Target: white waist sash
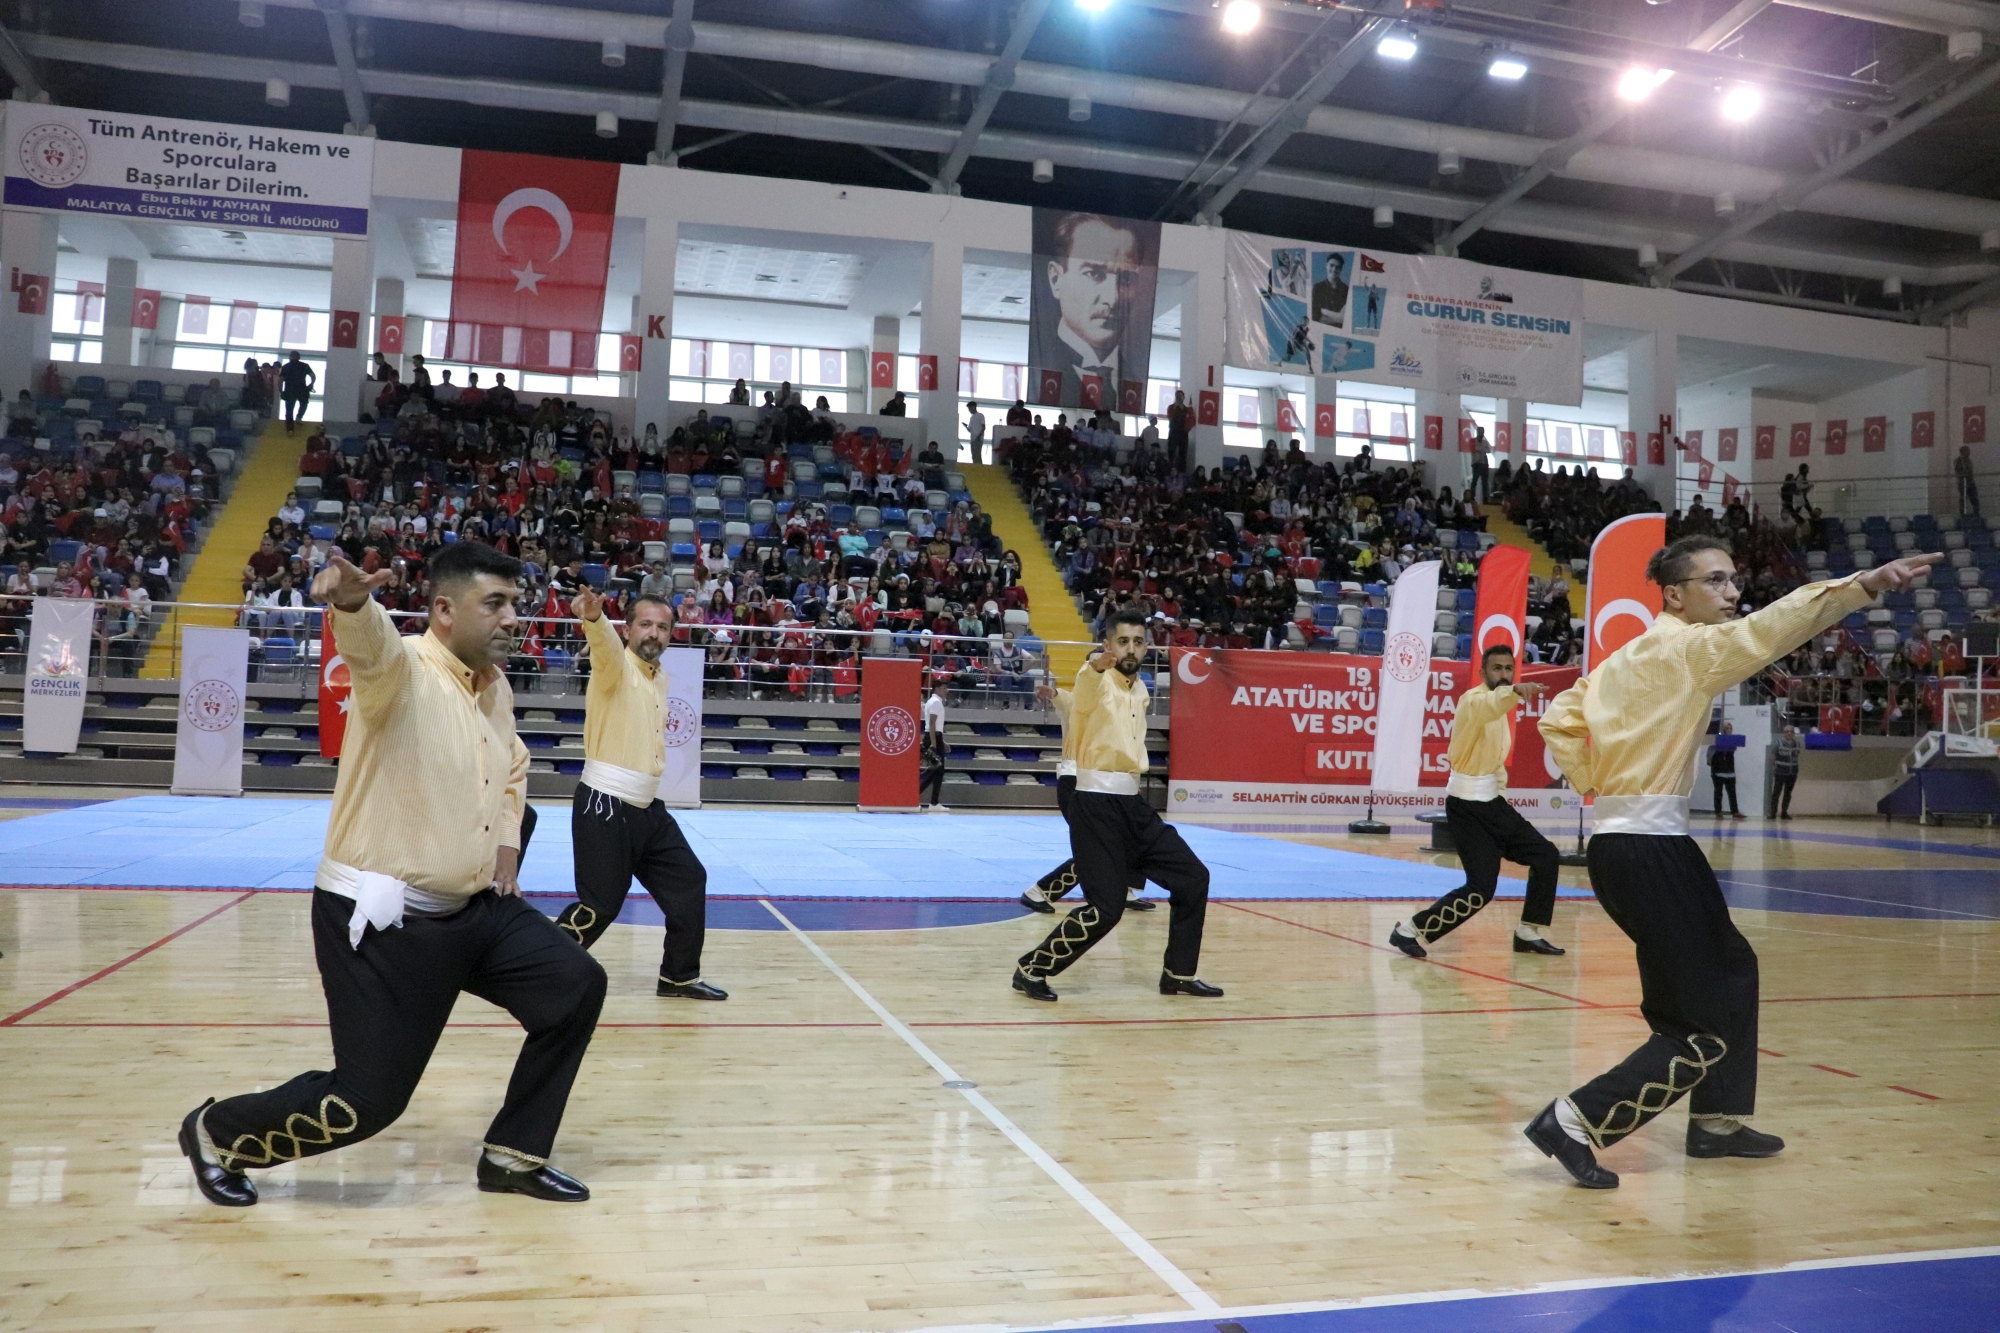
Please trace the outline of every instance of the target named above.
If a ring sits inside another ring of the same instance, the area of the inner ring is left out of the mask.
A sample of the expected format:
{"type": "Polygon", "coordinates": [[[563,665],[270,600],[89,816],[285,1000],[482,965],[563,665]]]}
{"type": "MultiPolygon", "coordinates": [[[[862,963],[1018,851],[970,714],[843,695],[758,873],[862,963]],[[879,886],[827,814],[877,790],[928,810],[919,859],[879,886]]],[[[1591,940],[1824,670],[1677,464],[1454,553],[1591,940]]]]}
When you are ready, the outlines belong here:
{"type": "Polygon", "coordinates": [[[1140,793],[1140,778],[1137,774],[1080,768],[1077,772],[1077,790],[1108,795],[1134,796],[1140,793]]]}
{"type": "Polygon", "coordinates": [[[657,799],[660,780],[659,775],[651,775],[596,760],[586,759],[581,777],[583,784],[605,794],[639,807],[648,807],[657,799]]]}
{"type": "Polygon", "coordinates": [[[361,870],[323,855],[315,876],[316,887],[353,900],[357,906],[350,920],[350,944],[357,950],[368,924],[382,930],[402,925],[406,907],[420,916],[448,915],[465,907],[466,899],[434,894],[411,886],[388,875],[361,870]]]}
{"type": "Polygon", "coordinates": [[[1615,833],[1654,836],[1687,836],[1689,796],[1669,793],[1631,796],[1595,796],[1593,806],[1592,833],[1615,833]]]}
{"type": "Polygon", "coordinates": [[[1453,770],[1450,774],[1446,787],[1447,795],[1463,800],[1484,802],[1496,799],[1501,793],[1500,775],[1496,773],[1479,776],[1466,775],[1453,770]]]}
{"type": "Polygon", "coordinates": [[[1058,778],[1065,776],[1075,778],[1078,773],[1078,767],[1076,761],[1069,759],[1060,759],[1056,771],[1058,778]]]}

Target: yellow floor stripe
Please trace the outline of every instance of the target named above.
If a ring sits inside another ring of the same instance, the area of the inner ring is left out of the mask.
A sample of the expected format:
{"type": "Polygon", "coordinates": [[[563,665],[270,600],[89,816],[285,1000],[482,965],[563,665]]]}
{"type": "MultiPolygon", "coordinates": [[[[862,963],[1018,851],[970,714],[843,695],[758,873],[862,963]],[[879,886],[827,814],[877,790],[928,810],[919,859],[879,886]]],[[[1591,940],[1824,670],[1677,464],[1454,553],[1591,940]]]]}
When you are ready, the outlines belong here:
{"type": "MultiPolygon", "coordinates": [[[[180,600],[190,603],[219,603],[231,608],[242,602],[241,573],[250,554],[256,550],[270,518],[275,515],[299,475],[298,465],[307,435],[304,429],[288,439],[281,422],[273,420],[265,427],[236,481],[234,488],[181,589],[180,600]]],[[[154,639],[140,674],[143,679],[168,679],[174,675],[179,625],[231,626],[236,622],[233,609],[183,612],[177,625],[163,626],[154,639]]]]}
{"type": "MultiPolygon", "coordinates": [[[[1035,635],[1054,645],[1060,640],[1080,645],[1091,640],[1090,628],[1081,618],[1044,541],[1040,529],[1004,467],[996,465],[960,465],[970,492],[982,509],[992,517],[994,530],[1004,548],[1016,551],[1022,562],[1022,582],[1028,594],[1031,627],[1035,635]]],[[[1073,680],[1088,654],[1082,646],[1051,646],[1049,666],[1059,682],[1066,684],[1073,680]]]]}
{"type": "MultiPolygon", "coordinates": [[[[1526,549],[1531,555],[1531,575],[1546,582],[1557,568],[1553,557],[1524,529],[1510,520],[1498,505],[1485,505],[1480,509],[1487,521],[1487,530],[1501,543],[1526,549]]],[[[1587,590],[1582,581],[1575,578],[1565,565],[1563,572],[1571,581],[1569,599],[1572,619],[1584,618],[1587,607],[1587,590]]]]}

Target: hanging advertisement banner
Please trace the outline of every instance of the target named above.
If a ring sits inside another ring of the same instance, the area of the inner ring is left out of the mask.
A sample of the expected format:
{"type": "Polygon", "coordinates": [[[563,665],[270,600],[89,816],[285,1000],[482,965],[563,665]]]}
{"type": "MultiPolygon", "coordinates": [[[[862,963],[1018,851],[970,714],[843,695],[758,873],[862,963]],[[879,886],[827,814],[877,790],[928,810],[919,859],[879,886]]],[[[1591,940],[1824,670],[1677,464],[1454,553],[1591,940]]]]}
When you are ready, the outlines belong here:
{"type": "Polygon", "coordinates": [[[243,629],[189,626],[183,630],[180,673],[181,689],[171,790],[175,795],[242,795],[243,742],[249,634],[243,629]]]}
{"type": "MultiPolygon", "coordinates": [[[[1416,742],[1421,774],[1408,788],[1392,788],[1372,780],[1384,659],[1343,654],[1173,649],[1175,743],[1170,751],[1169,813],[1280,807],[1324,809],[1342,817],[1362,812],[1373,793],[1378,808],[1400,810],[1441,809],[1445,798],[1446,757],[1457,700],[1479,680],[1475,662],[1432,661],[1426,674],[1421,735],[1416,742]]],[[[1558,787],[1536,724],[1552,696],[1576,681],[1578,669],[1521,664],[1520,679],[1546,684],[1551,695],[1517,708],[1514,746],[1508,760],[1508,799],[1526,814],[1575,811],[1575,794],[1558,787]]]]}
{"type": "Polygon", "coordinates": [[[862,810],[915,811],[919,806],[921,763],[920,724],[922,664],[918,659],[870,657],[863,659],[861,701],[862,747],[858,806],[862,810]]]}
{"type": "Polygon", "coordinates": [[[366,137],[242,126],[27,103],[7,105],[4,198],[8,206],[71,212],[156,223],[348,236],[366,236],[372,190],[374,140],[366,137]]]}
{"type": "Polygon", "coordinates": [[[1462,260],[1319,245],[1232,231],[1227,241],[1225,273],[1226,360],[1242,369],[1313,374],[1441,392],[1467,392],[1572,405],[1581,403],[1583,354],[1582,284],[1572,279],[1501,269],[1462,260]]]}
{"type": "Polygon", "coordinates": [[[1038,404],[1068,407],[1113,405],[1134,396],[1143,404],[1148,381],[1160,251],[1161,224],[1087,212],[1039,208],[1033,209],[1028,358],[1036,374],[1038,404]]]}
{"type": "Polygon", "coordinates": [[[665,744],[665,763],[656,795],[668,808],[697,809],[701,806],[700,750],[703,715],[703,674],[706,653],[701,648],[666,648],[658,664],[667,681],[665,744]]]}
{"type": "Polygon", "coordinates": [[[1655,513],[1627,515],[1606,526],[1594,541],[1590,551],[1584,671],[1589,671],[1625,644],[1648,630],[1663,607],[1661,588],[1646,578],[1646,568],[1653,554],[1665,545],[1665,516],[1655,513]]]}
{"type": "Polygon", "coordinates": [[[1387,633],[1378,686],[1378,722],[1372,766],[1373,779],[1386,790],[1414,790],[1419,784],[1425,705],[1428,691],[1440,561],[1422,561],[1405,569],[1392,587],[1387,633]]]}
{"type": "Polygon", "coordinates": [[[23,749],[30,753],[75,753],[84,712],[94,603],[79,599],[37,598],[33,600],[23,714],[23,749]]]}

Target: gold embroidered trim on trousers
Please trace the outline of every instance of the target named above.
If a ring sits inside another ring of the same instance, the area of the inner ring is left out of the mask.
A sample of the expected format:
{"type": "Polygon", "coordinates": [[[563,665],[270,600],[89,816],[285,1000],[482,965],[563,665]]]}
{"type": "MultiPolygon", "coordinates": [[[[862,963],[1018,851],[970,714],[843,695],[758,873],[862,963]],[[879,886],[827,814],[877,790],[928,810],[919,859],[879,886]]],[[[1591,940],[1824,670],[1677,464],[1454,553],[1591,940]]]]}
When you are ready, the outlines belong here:
{"type": "Polygon", "coordinates": [[[290,1113],[283,1127],[260,1137],[249,1134],[239,1135],[228,1149],[217,1147],[218,1165],[233,1172],[243,1166],[260,1167],[300,1159],[307,1147],[330,1146],[336,1137],[353,1132],[359,1127],[359,1117],[350,1105],[336,1096],[328,1095],[321,1100],[317,1119],[302,1112],[290,1113]],[[332,1125],[331,1108],[338,1108],[348,1118],[345,1126],[332,1125]],[[279,1139],[290,1140],[291,1152],[280,1151],[279,1139]]]}
{"type": "Polygon", "coordinates": [[[1467,904],[1464,910],[1459,909],[1460,895],[1454,895],[1428,913],[1421,913],[1413,916],[1410,923],[1413,931],[1422,942],[1428,942],[1442,934],[1446,930],[1468,920],[1486,905],[1488,899],[1476,892],[1463,894],[1462,900],[1467,904]],[[1429,915],[1436,917],[1436,928],[1428,929],[1418,923],[1418,917],[1429,915]]]}
{"type": "Polygon", "coordinates": [[[1019,962],[1020,970],[1031,978],[1038,979],[1065,966],[1081,954],[1091,942],[1103,916],[1093,904],[1085,903],[1066,915],[1042,944],[1019,962]]]}
{"type": "Polygon", "coordinates": [[[580,902],[569,905],[557,920],[557,925],[572,936],[580,946],[588,947],[586,937],[598,922],[595,910],[580,902]]]}
{"type": "MultiPolygon", "coordinates": [[[[1578,1118],[1596,1148],[1604,1148],[1606,1139],[1618,1139],[1635,1131],[1649,1119],[1664,1110],[1681,1096],[1694,1089],[1705,1078],[1706,1072],[1727,1055],[1727,1043],[1713,1034],[1695,1033],[1685,1039],[1693,1053],[1692,1060],[1677,1054],[1669,1061],[1666,1082],[1648,1082],[1642,1086],[1636,1098],[1615,1103],[1607,1112],[1601,1123],[1594,1124],[1578,1110],[1578,1118]],[[1613,1128],[1613,1120],[1630,1107],[1630,1122],[1619,1128],[1613,1128]],[[1679,1083],[1677,1075],[1683,1067],[1694,1070],[1694,1077],[1684,1085],[1679,1083]],[[1711,1057],[1704,1057],[1700,1043],[1711,1042],[1720,1049],[1711,1057]]],[[[1571,1100],[1572,1111],[1577,1109],[1571,1100]]]]}
{"type": "Polygon", "coordinates": [[[529,1154],[513,1148],[485,1141],[482,1145],[484,1149],[502,1154],[537,1167],[547,1165],[549,1159],[529,1154]]]}

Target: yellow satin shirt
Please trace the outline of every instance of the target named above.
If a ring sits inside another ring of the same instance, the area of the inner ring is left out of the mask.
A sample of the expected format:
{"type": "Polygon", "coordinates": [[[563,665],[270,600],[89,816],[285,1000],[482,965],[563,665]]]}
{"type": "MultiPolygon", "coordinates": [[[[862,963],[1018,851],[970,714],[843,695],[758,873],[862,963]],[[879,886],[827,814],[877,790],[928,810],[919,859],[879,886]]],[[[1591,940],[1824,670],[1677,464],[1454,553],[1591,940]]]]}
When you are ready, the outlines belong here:
{"type": "Polygon", "coordinates": [[[1137,677],[1128,678],[1117,670],[1099,672],[1086,661],[1076,678],[1065,727],[1065,756],[1073,758],[1081,770],[1144,775],[1150,763],[1146,745],[1148,689],[1137,677]]]}
{"type": "Polygon", "coordinates": [[[608,618],[581,621],[590,648],[591,674],[587,689],[584,747],[588,759],[659,778],[665,767],[664,735],[667,717],[668,674],[629,650],[608,618]]]}
{"type": "Polygon", "coordinates": [[[1749,616],[1714,625],[1695,625],[1663,612],[1646,632],[1623,647],[1553,700],[1539,724],[1549,751],[1577,791],[1607,796],[1686,795],[1692,792],[1695,755],[1706,734],[1714,696],[1748,678],[1847,615],[1874,601],[1854,576],[1807,585],[1749,616]]]}
{"type": "Polygon", "coordinates": [[[476,676],[435,635],[400,636],[387,612],[372,600],[353,613],[331,610],[337,648],[353,680],[350,706],[325,847],[326,858],[356,869],[384,874],[431,895],[468,899],[493,883],[498,846],[519,847],[529,754],[515,732],[512,691],[503,672],[493,669],[476,676]]]}
{"type": "Polygon", "coordinates": [[[1497,774],[1504,789],[1507,763],[1513,745],[1515,720],[1513,710],[1521,699],[1510,684],[1491,690],[1482,683],[1467,692],[1457,702],[1447,757],[1452,772],[1469,777],[1480,777],[1497,774]]]}

